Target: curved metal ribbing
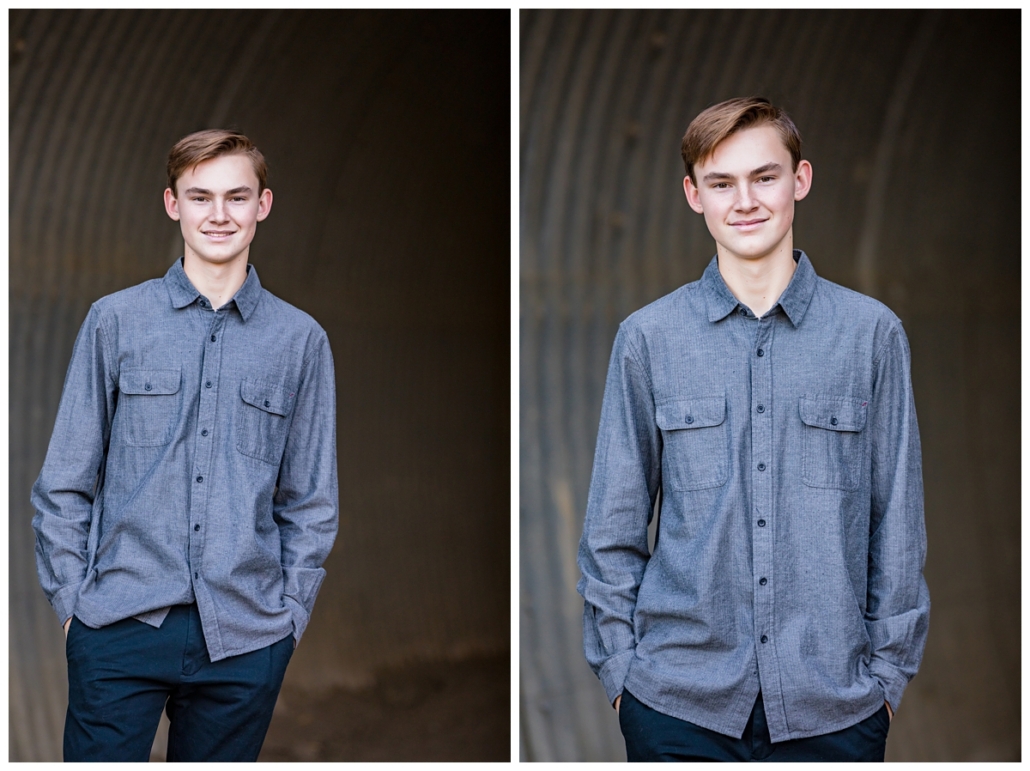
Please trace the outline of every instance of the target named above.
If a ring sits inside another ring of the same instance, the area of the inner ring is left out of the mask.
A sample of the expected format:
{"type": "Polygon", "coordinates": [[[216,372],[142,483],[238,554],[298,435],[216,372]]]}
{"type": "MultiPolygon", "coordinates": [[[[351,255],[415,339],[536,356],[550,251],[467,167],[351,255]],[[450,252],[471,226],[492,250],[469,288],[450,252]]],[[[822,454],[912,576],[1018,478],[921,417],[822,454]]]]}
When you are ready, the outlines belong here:
{"type": "Polygon", "coordinates": [[[926,571],[933,601],[930,637],[923,664],[891,729],[889,760],[1017,759],[1019,746],[1019,67],[1019,12],[821,11],[522,11],[520,18],[520,613],[521,752],[532,760],[611,760],[625,757],[617,720],[583,658],[577,556],[608,357],[618,322],[644,304],[699,276],[715,250],[702,218],[690,211],[682,197],[679,140],[691,118],[709,104],[740,94],[762,94],[785,106],[801,129],[815,171],[813,192],[797,209],[795,244],[808,252],[821,275],[884,299],[904,321],[913,352],[913,376],[923,440],[929,553],[926,571]],[[875,260],[858,252],[875,235],[875,260]]]}
{"type": "Polygon", "coordinates": [[[166,151],[179,137],[217,122],[247,132],[268,157],[275,203],[250,252],[265,287],[312,314],[328,331],[337,367],[341,528],[315,614],[286,678],[295,685],[316,688],[368,682],[379,667],[411,661],[502,654],[509,646],[508,344],[509,178],[496,150],[509,137],[509,16],[507,12],[113,11],[18,11],[10,12],[10,755],[13,760],[59,760],[67,685],[61,631],[36,582],[29,491],[43,460],[75,334],[91,303],[100,296],[162,274],[182,247],[177,225],[166,218],[161,201],[166,151]]]}

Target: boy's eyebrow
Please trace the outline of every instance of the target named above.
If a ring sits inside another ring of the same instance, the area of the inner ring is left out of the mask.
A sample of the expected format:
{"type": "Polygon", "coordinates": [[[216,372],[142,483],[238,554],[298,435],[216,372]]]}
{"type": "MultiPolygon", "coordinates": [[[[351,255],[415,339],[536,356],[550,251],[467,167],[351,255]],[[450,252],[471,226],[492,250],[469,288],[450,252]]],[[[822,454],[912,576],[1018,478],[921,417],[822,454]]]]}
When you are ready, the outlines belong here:
{"type": "MultiPolygon", "coordinates": [[[[772,171],[782,171],[782,167],[779,163],[771,162],[752,170],[747,176],[753,177],[762,175],[772,171]]],[[[703,177],[702,182],[706,182],[725,179],[728,180],[734,178],[730,174],[722,172],[710,172],[703,177]]]]}
{"type": "MultiPolygon", "coordinates": [[[[211,196],[213,195],[212,191],[206,189],[195,187],[186,189],[185,194],[197,194],[211,196]]],[[[234,195],[242,193],[252,193],[252,189],[248,186],[242,186],[226,191],[225,195],[234,195]]]]}

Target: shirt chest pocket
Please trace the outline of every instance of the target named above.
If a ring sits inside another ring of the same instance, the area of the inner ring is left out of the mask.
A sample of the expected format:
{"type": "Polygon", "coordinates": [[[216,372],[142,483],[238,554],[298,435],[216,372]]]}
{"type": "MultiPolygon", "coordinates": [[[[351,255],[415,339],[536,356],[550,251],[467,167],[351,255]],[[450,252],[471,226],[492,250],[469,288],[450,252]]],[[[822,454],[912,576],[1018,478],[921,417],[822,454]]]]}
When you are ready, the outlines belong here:
{"type": "Polygon", "coordinates": [[[243,454],[265,462],[278,465],[282,457],[288,433],[289,419],[294,400],[294,393],[270,382],[243,379],[240,390],[240,400],[237,406],[236,423],[237,449],[243,454]]]}
{"type": "Polygon", "coordinates": [[[726,483],[729,475],[729,439],[726,421],[726,401],[724,396],[712,396],[666,402],[656,407],[656,422],[662,433],[663,444],[662,467],[663,487],[673,491],[689,491],[721,486],[726,483]]]}
{"type": "Polygon", "coordinates": [[[180,411],[181,370],[177,369],[125,369],[119,373],[119,393],[112,433],[112,440],[131,446],[161,446],[171,441],[180,411]]]}
{"type": "Polygon", "coordinates": [[[867,416],[867,402],[859,399],[843,398],[801,397],[799,407],[803,438],[803,464],[802,479],[805,484],[813,487],[854,490],[859,487],[865,462],[864,430],[867,416]]]}

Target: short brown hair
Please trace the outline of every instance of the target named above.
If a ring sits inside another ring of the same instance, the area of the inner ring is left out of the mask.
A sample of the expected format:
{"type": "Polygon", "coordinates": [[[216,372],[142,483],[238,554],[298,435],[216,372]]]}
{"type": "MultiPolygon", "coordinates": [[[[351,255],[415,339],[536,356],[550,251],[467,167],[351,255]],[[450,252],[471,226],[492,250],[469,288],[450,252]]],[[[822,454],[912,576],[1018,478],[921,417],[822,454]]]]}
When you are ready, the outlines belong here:
{"type": "Polygon", "coordinates": [[[265,189],[267,181],[267,167],[264,157],[250,139],[237,131],[217,129],[210,129],[189,134],[178,141],[170,150],[167,164],[168,186],[177,196],[176,181],[186,172],[207,160],[229,154],[242,154],[247,156],[251,161],[259,183],[258,195],[265,189]]]}
{"type": "Polygon", "coordinates": [[[784,111],[763,97],[746,97],[731,99],[709,107],[699,114],[690,124],[682,140],[681,150],[686,172],[696,186],[697,181],[694,176],[694,165],[703,162],[713,155],[718,144],[737,131],[766,124],[772,125],[778,132],[792,159],[793,171],[796,171],[801,158],[801,137],[794,123],[784,111]]]}

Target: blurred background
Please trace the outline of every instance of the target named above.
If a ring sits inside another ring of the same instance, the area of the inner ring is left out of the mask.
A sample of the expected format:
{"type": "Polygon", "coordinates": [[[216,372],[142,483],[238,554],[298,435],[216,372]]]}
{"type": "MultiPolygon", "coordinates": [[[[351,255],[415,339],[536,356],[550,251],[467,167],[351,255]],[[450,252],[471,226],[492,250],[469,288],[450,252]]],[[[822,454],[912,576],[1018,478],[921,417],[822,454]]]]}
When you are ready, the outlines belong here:
{"type": "Polygon", "coordinates": [[[43,462],[75,334],[94,299],[164,273],[183,248],[179,227],[163,212],[166,152],[183,135],[207,127],[237,128],[252,138],[268,159],[275,206],[252,244],[251,259],[267,289],[310,313],[328,332],[337,368],[341,527],[311,623],[291,663],[262,760],[508,760],[510,753],[510,12],[501,11],[11,11],[9,16],[10,194],[10,581],[9,586],[10,760],[59,761],[67,688],[62,630],[36,581],[29,490],[43,462]]]}
{"type": "Polygon", "coordinates": [[[683,196],[680,139],[691,119],[705,107],[736,95],[764,95],[787,110],[799,127],[814,170],[814,190],[795,213],[795,246],[808,252],[819,275],[884,300],[903,320],[913,352],[913,378],[923,449],[931,620],[924,660],[892,725],[886,759],[912,761],[1020,760],[1020,11],[542,11],[520,13],[520,476],[520,756],[526,760],[623,760],[626,755],[616,716],[583,656],[576,548],[581,534],[608,357],[618,324],[631,312],[699,276],[716,251],[703,219],[688,208],[683,196]]]}

